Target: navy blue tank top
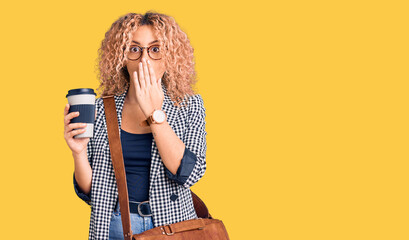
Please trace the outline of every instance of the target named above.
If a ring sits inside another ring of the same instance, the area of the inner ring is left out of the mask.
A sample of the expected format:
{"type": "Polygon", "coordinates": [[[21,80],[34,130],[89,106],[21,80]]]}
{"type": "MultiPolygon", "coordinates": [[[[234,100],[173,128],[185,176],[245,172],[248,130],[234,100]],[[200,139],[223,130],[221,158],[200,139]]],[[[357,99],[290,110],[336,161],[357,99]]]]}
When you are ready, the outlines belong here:
{"type": "Polygon", "coordinates": [[[126,176],[129,199],[129,201],[141,202],[144,201],[149,200],[149,186],[151,161],[152,133],[138,134],[130,133],[125,131],[121,128],[121,142],[123,154],[126,176]]]}

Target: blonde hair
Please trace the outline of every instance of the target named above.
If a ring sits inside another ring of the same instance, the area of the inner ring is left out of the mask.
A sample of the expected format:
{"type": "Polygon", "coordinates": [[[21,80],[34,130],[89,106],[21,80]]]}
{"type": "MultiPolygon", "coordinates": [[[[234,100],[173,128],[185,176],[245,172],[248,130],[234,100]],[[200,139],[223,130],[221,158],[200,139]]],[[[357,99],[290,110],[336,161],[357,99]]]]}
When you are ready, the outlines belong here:
{"type": "Polygon", "coordinates": [[[129,13],[121,17],[112,24],[109,30],[105,33],[105,37],[98,52],[98,60],[99,73],[98,77],[100,84],[96,91],[102,96],[122,94],[130,85],[130,77],[127,68],[124,64],[133,36],[134,31],[140,26],[147,25],[152,27],[160,43],[160,47],[166,70],[162,78],[162,82],[165,86],[169,97],[174,101],[176,106],[180,106],[185,98],[195,94],[191,86],[197,82],[197,78],[194,66],[194,50],[186,34],[180,28],[173,17],[158,13],[149,11],[144,14],[129,13]]]}

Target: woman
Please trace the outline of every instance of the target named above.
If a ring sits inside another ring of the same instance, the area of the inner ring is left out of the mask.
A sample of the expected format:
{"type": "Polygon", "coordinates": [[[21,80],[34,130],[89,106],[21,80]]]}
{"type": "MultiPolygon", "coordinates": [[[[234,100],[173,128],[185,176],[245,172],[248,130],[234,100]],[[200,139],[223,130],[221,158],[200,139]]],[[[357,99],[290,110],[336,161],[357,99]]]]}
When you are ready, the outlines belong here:
{"type": "MultiPolygon", "coordinates": [[[[205,109],[201,95],[194,93],[191,87],[196,81],[193,57],[193,49],[186,35],[172,17],[148,11],[145,15],[130,13],[116,20],[106,34],[99,51],[100,88],[101,96],[114,95],[118,117],[121,141],[124,159],[131,214],[131,223],[133,234],[137,234],[152,228],[191,219],[197,218],[192,199],[190,188],[204,175],[206,168],[206,150],[205,109]],[[151,117],[155,122],[146,122],[151,117]]],[[[64,110],[65,139],[73,154],[75,165],[73,178],[75,193],[91,207],[89,239],[124,239],[123,234],[116,181],[109,148],[103,100],[100,96],[96,101],[96,116],[93,138],[76,139],[72,138],[83,131],[81,123],[70,123],[71,119],[77,116],[75,112],[69,113],[68,103],[64,110]]]]}

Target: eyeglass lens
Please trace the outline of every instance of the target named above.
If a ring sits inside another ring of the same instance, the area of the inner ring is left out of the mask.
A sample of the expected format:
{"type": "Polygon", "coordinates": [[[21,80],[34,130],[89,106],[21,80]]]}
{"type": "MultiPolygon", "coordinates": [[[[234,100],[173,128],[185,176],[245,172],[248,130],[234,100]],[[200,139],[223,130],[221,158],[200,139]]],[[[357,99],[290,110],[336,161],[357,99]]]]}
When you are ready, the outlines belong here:
{"type": "MultiPolygon", "coordinates": [[[[128,58],[131,60],[135,60],[139,58],[141,56],[142,52],[142,48],[138,46],[131,46],[128,54],[128,58]]],[[[147,50],[148,50],[148,55],[153,59],[157,60],[161,58],[161,54],[160,47],[155,45],[152,45],[154,46],[150,46],[147,50]]]]}

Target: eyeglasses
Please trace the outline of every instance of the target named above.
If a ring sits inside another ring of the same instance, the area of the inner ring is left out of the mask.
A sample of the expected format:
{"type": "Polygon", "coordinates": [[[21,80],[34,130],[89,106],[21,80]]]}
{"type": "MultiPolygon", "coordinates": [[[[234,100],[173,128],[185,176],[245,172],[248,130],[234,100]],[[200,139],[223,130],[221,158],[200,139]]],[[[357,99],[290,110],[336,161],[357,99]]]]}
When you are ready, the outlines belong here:
{"type": "Polygon", "coordinates": [[[149,47],[143,47],[135,45],[133,46],[131,46],[127,56],[129,60],[138,60],[141,56],[144,49],[148,49],[147,50],[149,57],[153,59],[154,60],[160,60],[162,56],[159,45],[153,45],[149,47]]]}

